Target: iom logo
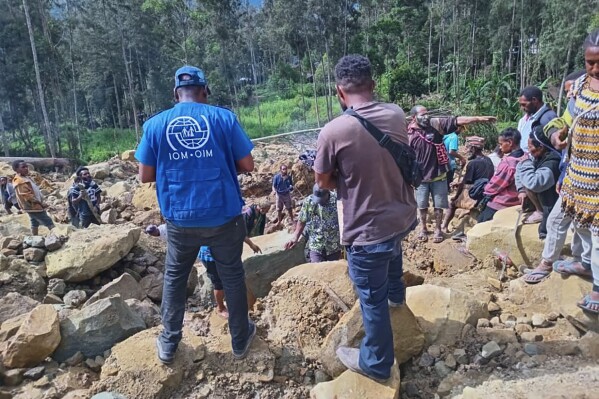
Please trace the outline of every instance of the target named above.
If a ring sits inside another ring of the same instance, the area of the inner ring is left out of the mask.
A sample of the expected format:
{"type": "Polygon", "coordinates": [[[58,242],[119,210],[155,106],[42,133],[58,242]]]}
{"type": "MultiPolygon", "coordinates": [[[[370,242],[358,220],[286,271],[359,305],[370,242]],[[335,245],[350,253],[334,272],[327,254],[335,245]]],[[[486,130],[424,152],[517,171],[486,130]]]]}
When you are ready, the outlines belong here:
{"type": "Polygon", "coordinates": [[[178,151],[182,148],[176,146],[176,142],[182,147],[188,150],[197,150],[203,147],[208,142],[210,135],[210,127],[207,118],[200,114],[201,119],[200,123],[194,118],[186,116],[180,116],[170,121],[166,129],[167,139],[168,142],[173,151],[178,151]]]}

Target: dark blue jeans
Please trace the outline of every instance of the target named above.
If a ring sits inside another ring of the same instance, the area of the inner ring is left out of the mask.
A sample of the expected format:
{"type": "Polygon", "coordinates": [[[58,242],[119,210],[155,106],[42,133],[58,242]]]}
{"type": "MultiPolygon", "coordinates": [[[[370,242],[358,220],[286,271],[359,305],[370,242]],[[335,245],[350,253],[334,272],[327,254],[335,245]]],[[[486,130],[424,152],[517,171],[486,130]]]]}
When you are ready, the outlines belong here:
{"type": "Polygon", "coordinates": [[[224,288],[229,314],[228,324],[234,350],[242,351],[247,343],[249,322],[244,270],[241,258],[246,230],[243,218],[241,215],[223,225],[211,228],[191,228],[179,227],[167,221],[167,251],[165,269],[163,294],[161,311],[164,328],[159,338],[167,351],[175,351],[181,339],[186,300],[186,288],[189,275],[201,246],[209,246],[224,288]]]}
{"type": "Polygon", "coordinates": [[[405,286],[402,278],[403,273],[401,240],[405,234],[378,244],[360,246],[346,246],[349,264],[349,273],[359,297],[363,320],[365,335],[360,346],[359,367],[372,377],[384,379],[389,378],[394,360],[393,337],[390,319],[388,299],[395,303],[403,303],[405,299],[405,286]]]}

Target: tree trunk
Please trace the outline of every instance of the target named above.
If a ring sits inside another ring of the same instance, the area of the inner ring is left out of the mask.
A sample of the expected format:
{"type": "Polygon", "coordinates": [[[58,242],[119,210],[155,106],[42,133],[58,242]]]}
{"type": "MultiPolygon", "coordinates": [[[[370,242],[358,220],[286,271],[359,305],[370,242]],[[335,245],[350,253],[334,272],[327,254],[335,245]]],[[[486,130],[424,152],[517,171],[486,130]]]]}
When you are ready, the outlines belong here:
{"type": "Polygon", "coordinates": [[[6,157],[10,156],[9,143],[9,142],[6,136],[5,126],[4,125],[2,115],[2,110],[0,107],[0,139],[2,143],[3,152],[6,157]]]}
{"type": "Polygon", "coordinates": [[[47,140],[50,154],[52,158],[56,158],[56,153],[55,144],[45,103],[44,94],[38,61],[33,29],[29,12],[29,9],[26,0],[22,0],[28,31],[30,41],[35,72],[40,105],[42,113],[45,136],[47,140]]]}
{"type": "Polygon", "coordinates": [[[308,51],[312,77],[313,89],[315,105],[315,109],[317,121],[317,126],[319,127],[321,126],[318,102],[318,98],[316,86],[316,80],[314,67],[310,48],[308,38],[306,38],[307,49],[308,51]]]}
{"type": "Polygon", "coordinates": [[[429,31],[428,52],[428,66],[427,70],[428,84],[428,91],[430,95],[431,83],[430,85],[431,77],[431,69],[432,47],[432,34],[433,30],[432,26],[433,22],[432,5],[430,5],[429,8],[429,31]]]}
{"type": "MultiPolygon", "coordinates": [[[[116,101],[117,111],[117,117],[118,127],[123,130],[122,117],[121,119],[122,113],[121,106],[119,96],[119,94],[116,81],[115,74],[113,71],[111,74],[112,75],[114,91],[116,101]]],[[[115,127],[116,129],[116,124],[115,127]]]]}
{"type": "Polygon", "coordinates": [[[48,158],[26,157],[27,158],[19,157],[0,157],[0,162],[5,162],[9,164],[17,160],[21,160],[34,166],[37,170],[41,169],[54,170],[54,168],[62,168],[67,167],[71,165],[71,160],[64,158],[48,158]]]}
{"type": "Polygon", "coordinates": [[[137,107],[135,101],[134,89],[133,78],[133,74],[131,70],[131,66],[126,54],[125,45],[124,35],[121,29],[121,44],[123,60],[125,64],[126,74],[128,82],[129,95],[131,104],[131,110],[132,110],[135,129],[136,135],[136,143],[139,143],[140,135],[140,129],[138,117],[138,112],[137,107]]]}

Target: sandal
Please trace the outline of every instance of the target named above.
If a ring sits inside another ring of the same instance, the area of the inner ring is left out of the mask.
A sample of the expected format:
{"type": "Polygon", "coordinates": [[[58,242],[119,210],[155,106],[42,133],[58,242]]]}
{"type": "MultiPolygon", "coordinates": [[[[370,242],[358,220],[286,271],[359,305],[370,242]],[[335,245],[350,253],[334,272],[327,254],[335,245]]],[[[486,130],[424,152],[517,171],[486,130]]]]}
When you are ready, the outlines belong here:
{"type": "Polygon", "coordinates": [[[418,234],[417,238],[422,242],[427,242],[428,240],[428,236],[429,232],[427,231],[420,231],[418,234]]]}
{"type": "Polygon", "coordinates": [[[585,268],[580,262],[568,260],[562,260],[554,262],[553,266],[553,270],[558,273],[564,276],[576,275],[587,278],[592,276],[592,271],[585,268]],[[585,271],[584,273],[579,270],[581,269],[574,266],[579,263],[585,271]]]}
{"type": "Polygon", "coordinates": [[[443,242],[445,238],[443,234],[438,232],[434,234],[433,239],[433,243],[439,243],[443,242]]]}
{"type": "Polygon", "coordinates": [[[542,222],[543,218],[543,214],[540,212],[536,211],[529,215],[523,222],[523,224],[534,224],[542,222]]]}
{"type": "Polygon", "coordinates": [[[537,284],[546,279],[551,273],[551,271],[541,270],[537,271],[531,271],[530,273],[526,274],[522,277],[525,282],[532,285],[537,284]]]}
{"type": "Polygon", "coordinates": [[[599,315],[599,300],[595,300],[591,299],[590,295],[586,295],[583,299],[582,302],[577,303],[577,306],[581,308],[584,311],[597,315],[599,315]],[[594,305],[597,307],[595,308],[591,308],[590,305],[594,305]]]}

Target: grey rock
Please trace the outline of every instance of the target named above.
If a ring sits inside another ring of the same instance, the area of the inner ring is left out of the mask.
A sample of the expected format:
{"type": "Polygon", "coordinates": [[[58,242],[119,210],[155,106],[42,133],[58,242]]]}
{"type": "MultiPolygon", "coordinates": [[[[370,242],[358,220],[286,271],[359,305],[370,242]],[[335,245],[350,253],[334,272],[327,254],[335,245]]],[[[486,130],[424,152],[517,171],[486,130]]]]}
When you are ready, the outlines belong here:
{"type": "Polygon", "coordinates": [[[64,296],[63,300],[66,305],[75,308],[84,303],[87,297],[87,295],[85,291],[81,290],[72,290],[74,291],[70,291],[64,296]]]}
{"type": "Polygon", "coordinates": [[[525,332],[520,335],[522,341],[527,342],[538,342],[543,340],[543,335],[536,332],[525,332]]]}
{"type": "Polygon", "coordinates": [[[125,267],[124,272],[129,274],[138,282],[140,282],[142,278],[140,274],[136,271],[132,269],[128,268],[126,268],[125,267]]]}
{"type": "Polygon", "coordinates": [[[526,317],[518,317],[516,321],[516,324],[521,325],[519,324],[530,325],[531,323],[531,322],[530,318],[526,317]]]}
{"type": "Polygon", "coordinates": [[[450,374],[452,371],[445,363],[444,361],[440,361],[436,363],[434,367],[435,371],[440,378],[443,378],[450,374]]]}
{"type": "Polygon", "coordinates": [[[329,381],[331,380],[331,377],[323,371],[321,370],[316,370],[314,375],[315,379],[315,384],[316,384],[329,381]]]}
{"type": "Polygon", "coordinates": [[[68,358],[64,360],[64,364],[65,363],[70,366],[75,366],[79,364],[84,361],[84,354],[79,351],[74,354],[68,358]]]}
{"type": "Polygon", "coordinates": [[[490,359],[500,354],[502,351],[501,347],[495,341],[491,341],[489,342],[483,346],[481,353],[482,356],[487,359],[490,359]]]}
{"type": "Polygon", "coordinates": [[[420,397],[420,395],[419,390],[416,384],[410,381],[406,383],[403,387],[403,391],[408,397],[412,398],[416,398],[420,397]]]}
{"type": "Polygon", "coordinates": [[[435,360],[435,358],[429,354],[424,352],[420,358],[418,365],[421,367],[430,367],[434,364],[435,360]]]}
{"type": "Polygon", "coordinates": [[[480,354],[476,354],[472,362],[478,365],[485,365],[489,363],[490,359],[488,359],[484,357],[480,354]]]}
{"type": "Polygon", "coordinates": [[[11,369],[7,370],[4,372],[3,381],[4,385],[9,386],[16,386],[20,384],[23,380],[23,375],[25,371],[25,369],[20,369],[16,368],[18,369],[11,369]]]}
{"type": "Polygon", "coordinates": [[[94,359],[86,359],[84,363],[90,369],[95,372],[100,371],[101,367],[101,365],[98,365],[95,361],[94,359]]]}
{"type": "Polygon", "coordinates": [[[48,285],[48,292],[56,295],[60,296],[64,295],[66,287],[66,283],[61,279],[59,279],[53,278],[49,280],[48,285]]]}
{"type": "Polygon", "coordinates": [[[94,362],[101,367],[102,366],[105,364],[105,359],[101,356],[99,355],[94,358],[94,362]]]}
{"type": "Polygon", "coordinates": [[[490,324],[495,327],[495,326],[499,326],[501,323],[501,322],[498,316],[494,317],[490,320],[490,324]]]}
{"type": "Polygon", "coordinates": [[[59,297],[56,295],[49,293],[44,298],[42,302],[44,304],[63,304],[63,300],[59,297]]]}
{"type": "Polygon", "coordinates": [[[458,364],[464,365],[469,363],[469,359],[467,355],[467,353],[465,349],[456,349],[453,354],[453,355],[456,360],[458,364]]]}
{"type": "Polygon", "coordinates": [[[41,262],[45,259],[46,252],[44,249],[31,247],[33,248],[28,248],[23,251],[23,253],[24,259],[30,262],[41,262]]]}
{"type": "Polygon", "coordinates": [[[537,314],[533,314],[532,319],[531,317],[533,327],[542,328],[548,327],[551,323],[547,320],[546,316],[542,314],[536,313],[537,314]]]}
{"type": "Polygon", "coordinates": [[[40,379],[44,374],[45,370],[45,366],[37,366],[39,367],[32,368],[26,371],[23,375],[24,377],[29,379],[36,380],[40,379]]]}
{"type": "Polygon", "coordinates": [[[13,292],[0,297],[0,324],[7,320],[25,313],[27,313],[37,306],[40,303],[32,298],[13,292]]]}
{"type": "Polygon", "coordinates": [[[50,252],[55,251],[61,248],[64,242],[63,239],[62,239],[54,234],[49,234],[49,235],[45,237],[44,244],[45,248],[50,252]]]}
{"type": "Polygon", "coordinates": [[[457,361],[453,355],[452,354],[448,354],[450,355],[447,355],[444,361],[446,366],[453,370],[455,370],[457,367],[457,361]]]}
{"type": "Polygon", "coordinates": [[[115,344],[146,328],[145,324],[141,317],[132,311],[119,296],[102,299],[73,313],[59,324],[62,338],[60,344],[54,353],[53,358],[59,362],[63,361],[79,351],[88,358],[101,355],[115,344]]]}
{"type": "Polygon", "coordinates": [[[45,240],[43,236],[25,236],[23,240],[24,244],[30,247],[39,248],[44,248],[45,246],[44,244],[45,240]]]}
{"type": "Polygon", "coordinates": [[[477,328],[490,328],[491,326],[491,324],[489,320],[484,318],[480,318],[482,319],[478,319],[477,324],[477,328]]]}
{"type": "Polygon", "coordinates": [[[114,295],[120,295],[123,300],[134,299],[143,300],[146,295],[140,284],[129,274],[125,273],[115,280],[104,286],[85,302],[84,307],[88,306],[97,301],[104,298],[107,298],[114,295]]]}
{"type": "Polygon", "coordinates": [[[541,347],[535,344],[531,343],[525,343],[523,349],[524,352],[530,356],[539,355],[543,353],[543,351],[541,347]]]}
{"type": "Polygon", "coordinates": [[[140,284],[145,291],[147,296],[153,300],[158,302],[162,299],[163,281],[163,274],[149,274],[140,280],[140,284]]]}
{"type": "Polygon", "coordinates": [[[440,346],[436,345],[432,345],[427,349],[427,353],[436,359],[437,359],[441,357],[441,350],[440,346]]]}
{"type": "Polygon", "coordinates": [[[551,313],[547,314],[547,319],[552,322],[553,322],[557,321],[560,316],[561,315],[557,312],[549,312],[551,313]]]}
{"type": "Polygon", "coordinates": [[[156,326],[160,324],[161,320],[160,308],[155,304],[149,300],[140,301],[136,299],[128,299],[124,302],[130,307],[132,311],[140,316],[143,320],[148,328],[156,326]]]}

